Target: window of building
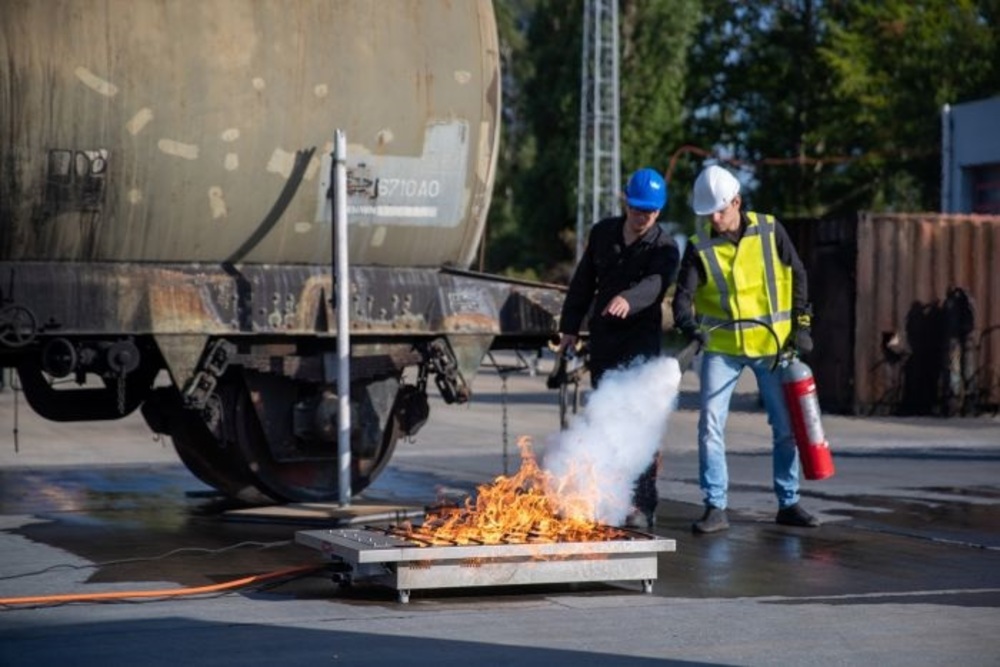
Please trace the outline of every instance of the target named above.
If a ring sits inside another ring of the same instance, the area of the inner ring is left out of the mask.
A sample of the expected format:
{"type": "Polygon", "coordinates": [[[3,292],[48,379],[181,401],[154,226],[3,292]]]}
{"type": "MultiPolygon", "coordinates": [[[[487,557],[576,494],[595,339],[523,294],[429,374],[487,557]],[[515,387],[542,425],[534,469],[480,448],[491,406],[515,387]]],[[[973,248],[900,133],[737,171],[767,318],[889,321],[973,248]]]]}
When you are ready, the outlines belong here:
{"type": "Polygon", "coordinates": [[[972,189],[972,209],[973,213],[992,214],[1000,214],[1000,164],[975,166],[970,169],[970,178],[972,189]]]}

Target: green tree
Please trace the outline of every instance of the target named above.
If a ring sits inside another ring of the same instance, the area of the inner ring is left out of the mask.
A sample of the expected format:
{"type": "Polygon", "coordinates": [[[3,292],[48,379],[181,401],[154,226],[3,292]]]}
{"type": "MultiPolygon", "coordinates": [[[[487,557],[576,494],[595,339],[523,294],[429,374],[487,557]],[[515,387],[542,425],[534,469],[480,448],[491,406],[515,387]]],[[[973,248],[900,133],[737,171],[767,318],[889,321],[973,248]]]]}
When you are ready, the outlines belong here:
{"type": "Polygon", "coordinates": [[[1000,92],[1000,48],[996,24],[998,3],[967,0],[887,0],[883,2],[838,3],[829,7],[829,38],[819,52],[833,72],[833,91],[851,117],[855,142],[845,147],[866,157],[851,166],[858,184],[868,183],[867,194],[859,203],[878,209],[901,210],[935,210],[939,204],[940,178],[940,112],[943,105],[983,98],[1000,92]]]}
{"type": "Polygon", "coordinates": [[[565,251],[559,235],[570,212],[565,181],[571,176],[575,163],[576,112],[572,108],[579,82],[580,13],[567,12],[560,2],[548,0],[497,0],[495,4],[501,41],[504,94],[503,121],[497,180],[488,220],[485,262],[487,270],[536,279],[545,276],[553,258],[561,258],[565,251]]]}
{"type": "MultiPolygon", "coordinates": [[[[749,3],[708,0],[697,38],[690,52],[687,138],[696,148],[688,153],[700,159],[712,154],[745,171],[751,205],[786,217],[819,216],[839,211],[874,210],[921,210],[937,208],[940,177],[940,106],[990,96],[999,90],[1000,47],[996,34],[997,0],[906,0],[829,2],[802,0],[749,3]]],[[[680,160],[676,176],[690,180],[702,160],[680,160]]]]}
{"type": "MultiPolygon", "coordinates": [[[[683,140],[688,78],[688,52],[692,45],[701,14],[700,2],[696,0],[666,0],[658,2],[632,0],[620,2],[621,55],[620,60],[621,97],[621,151],[623,176],[640,167],[651,166],[665,174],[669,167],[671,155],[683,140]]],[[[670,197],[664,217],[671,221],[684,209],[685,201],[671,182],[669,186],[670,197]]]]}
{"type": "Polygon", "coordinates": [[[481,246],[478,268],[497,271],[506,269],[514,263],[509,260],[519,254],[518,205],[517,191],[523,169],[534,161],[534,142],[524,117],[524,96],[522,92],[523,83],[532,79],[534,71],[533,62],[526,56],[527,42],[526,25],[533,13],[536,4],[535,0],[503,0],[494,4],[500,44],[502,107],[501,112],[501,130],[497,170],[491,205],[481,246]]]}
{"type": "MultiPolygon", "coordinates": [[[[689,193],[695,175],[707,158],[720,159],[743,172],[749,204],[785,217],[816,217],[841,211],[935,209],[940,181],[940,110],[942,105],[983,98],[1000,92],[1000,0],[764,0],[752,3],[730,0],[620,0],[622,172],[654,165],[669,175],[671,198],[667,219],[692,223],[689,193]]],[[[572,268],[575,222],[582,0],[496,0],[504,57],[504,124],[499,174],[490,219],[486,258],[488,269],[562,281],[572,268]]]]}
{"type": "MultiPolygon", "coordinates": [[[[497,0],[498,18],[504,39],[504,22],[518,29],[525,40],[512,36],[504,42],[510,50],[510,60],[505,55],[505,83],[515,91],[513,97],[505,100],[505,124],[498,182],[490,215],[486,259],[488,269],[563,282],[572,270],[576,208],[583,3],[554,0],[515,3],[497,0]],[[515,20],[500,19],[506,12],[515,20]]],[[[686,55],[697,18],[697,0],[621,0],[619,10],[620,38],[620,74],[623,174],[644,165],[665,169],[671,149],[681,138],[686,55]]]]}
{"type": "Polygon", "coordinates": [[[685,161],[682,176],[692,181],[705,157],[716,157],[741,171],[751,187],[746,195],[752,205],[763,210],[776,210],[785,216],[813,215],[822,207],[831,169],[821,160],[830,154],[829,138],[824,130],[828,116],[838,117],[837,105],[830,93],[830,69],[818,54],[826,29],[818,0],[746,3],[715,0],[706,4],[697,42],[690,52],[692,77],[690,81],[692,114],[688,118],[688,134],[697,150],[689,153],[696,159],[685,161]]]}

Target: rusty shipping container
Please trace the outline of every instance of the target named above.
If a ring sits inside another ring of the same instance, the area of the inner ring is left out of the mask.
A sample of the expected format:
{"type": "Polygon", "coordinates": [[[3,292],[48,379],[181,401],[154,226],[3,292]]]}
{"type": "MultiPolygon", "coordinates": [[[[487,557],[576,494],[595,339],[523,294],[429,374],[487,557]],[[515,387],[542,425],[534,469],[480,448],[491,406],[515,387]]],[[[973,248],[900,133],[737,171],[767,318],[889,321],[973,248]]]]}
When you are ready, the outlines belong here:
{"type": "Polygon", "coordinates": [[[862,414],[913,414],[942,415],[997,413],[1000,398],[1000,216],[969,215],[864,213],[849,219],[788,222],[789,230],[808,268],[811,298],[815,308],[813,365],[823,406],[826,411],[862,414]]]}

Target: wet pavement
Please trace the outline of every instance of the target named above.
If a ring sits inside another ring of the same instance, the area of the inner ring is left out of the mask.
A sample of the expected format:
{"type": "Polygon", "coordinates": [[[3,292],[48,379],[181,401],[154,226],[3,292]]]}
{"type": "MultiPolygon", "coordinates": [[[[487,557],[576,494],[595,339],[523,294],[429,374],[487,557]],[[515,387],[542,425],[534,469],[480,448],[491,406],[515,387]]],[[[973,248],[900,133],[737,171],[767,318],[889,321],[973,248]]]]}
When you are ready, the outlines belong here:
{"type": "MultiPolygon", "coordinates": [[[[653,595],[642,595],[637,584],[610,582],[414,592],[409,605],[397,604],[395,591],[367,584],[340,590],[324,570],[222,593],[135,602],[8,606],[0,610],[0,664],[258,664],[468,664],[691,664],[1000,665],[1000,422],[995,418],[957,420],[826,417],[825,426],[835,452],[837,474],[829,480],[803,483],[803,504],[825,521],[817,530],[775,525],[765,416],[757,412],[751,391],[742,395],[730,420],[731,530],[718,535],[692,536],[689,524],[701,514],[694,443],[695,411],[686,408],[692,379],[685,375],[686,392],[665,440],[656,534],[677,540],[677,551],[661,554],[653,595]]],[[[86,592],[150,590],[210,585],[290,567],[327,564],[320,553],[293,543],[294,532],[316,525],[238,520],[225,512],[232,507],[188,473],[163,443],[153,442],[140,419],[128,418],[106,429],[39,422],[21,402],[18,415],[18,453],[11,447],[12,399],[9,390],[0,397],[0,474],[0,598],[86,592]]],[[[540,450],[557,422],[555,399],[539,376],[511,375],[503,392],[500,378],[486,370],[477,381],[478,396],[469,407],[433,405],[431,421],[413,442],[402,443],[386,473],[356,502],[429,504],[442,494],[457,498],[515,465],[514,437],[531,434],[540,450]]]]}

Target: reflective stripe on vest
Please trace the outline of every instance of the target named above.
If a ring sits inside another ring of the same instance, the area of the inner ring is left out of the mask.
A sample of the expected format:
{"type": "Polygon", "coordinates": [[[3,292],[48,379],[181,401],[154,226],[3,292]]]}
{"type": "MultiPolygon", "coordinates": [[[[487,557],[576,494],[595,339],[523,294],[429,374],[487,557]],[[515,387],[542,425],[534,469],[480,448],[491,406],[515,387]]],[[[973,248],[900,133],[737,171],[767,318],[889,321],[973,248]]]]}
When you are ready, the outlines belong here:
{"type": "Polygon", "coordinates": [[[792,269],[778,259],[775,235],[775,221],[773,216],[747,212],[748,225],[739,243],[734,244],[724,236],[711,237],[711,225],[705,225],[691,239],[706,271],[707,281],[695,291],[694,305],[701,324],[704,328],[719,327],[711,331],[706,349],[710,351],[754,357],[774,355],[791,333],[792,269]],[[763,322],[773,328],[778,340],[762,324],[748,320],[763,322]]]}

